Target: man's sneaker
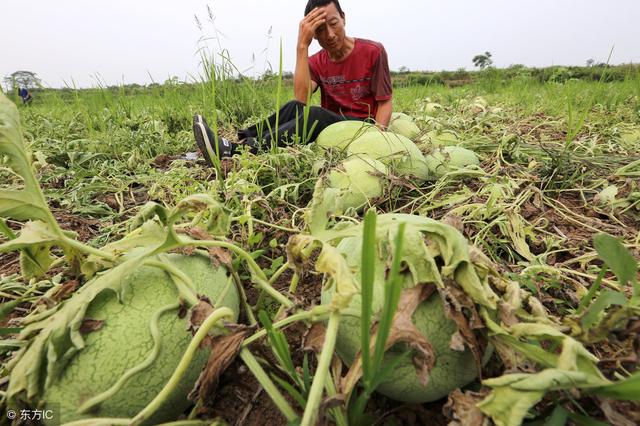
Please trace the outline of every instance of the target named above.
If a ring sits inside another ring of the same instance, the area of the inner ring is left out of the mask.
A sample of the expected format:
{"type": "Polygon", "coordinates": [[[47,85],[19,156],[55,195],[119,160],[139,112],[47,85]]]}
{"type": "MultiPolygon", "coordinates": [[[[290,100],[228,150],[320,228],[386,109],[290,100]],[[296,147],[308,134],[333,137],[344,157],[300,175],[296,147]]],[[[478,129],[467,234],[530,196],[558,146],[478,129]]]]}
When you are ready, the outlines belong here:
{"type": "Polygon", "coordinates": [[[231,142],[219,136],[217,139],[217,150],[215,144],[216,139],[213,133],[206,123],[205,119],[202,115],[196,114],[193,120],[193,129],[194,135],[197,145],[203,156],[206,162],[209,166],[213,166],[215,157],[219,155],[219,158],[231,157],[233,153],[232,144],[231,142]]]}

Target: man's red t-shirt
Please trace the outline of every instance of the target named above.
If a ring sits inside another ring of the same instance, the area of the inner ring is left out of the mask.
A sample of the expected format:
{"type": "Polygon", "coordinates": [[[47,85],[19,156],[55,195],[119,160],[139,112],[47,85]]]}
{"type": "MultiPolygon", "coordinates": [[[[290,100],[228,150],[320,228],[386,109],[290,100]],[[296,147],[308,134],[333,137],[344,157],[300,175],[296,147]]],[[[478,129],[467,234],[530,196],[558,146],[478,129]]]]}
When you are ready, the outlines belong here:
{"type": "Polygon", "coordinates": [[[311,79],[316,82],[321,90],[321,106],[342,115],[360,118],[375,117],[377,110],[377,101],[392,99],[392,88],[387,56],[386,52],[382,44],[368,40],[356,38],[353,50],[344,60],[337,62],[332,61],[324,49],[313,55],[309,59],[309,64],[311,79]]]}

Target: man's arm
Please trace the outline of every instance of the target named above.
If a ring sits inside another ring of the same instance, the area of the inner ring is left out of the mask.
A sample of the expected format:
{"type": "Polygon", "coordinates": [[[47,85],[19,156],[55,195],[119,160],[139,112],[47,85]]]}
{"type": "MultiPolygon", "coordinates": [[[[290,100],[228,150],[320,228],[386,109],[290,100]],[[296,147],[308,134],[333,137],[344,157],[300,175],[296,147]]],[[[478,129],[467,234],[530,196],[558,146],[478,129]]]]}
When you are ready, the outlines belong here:
{"type": "Polygon", "coordinates": [[[308,97],[317,89],[317,83],[311,80],[308,59],[308,50],[317,28],[325,23],[326,12],[322,9],[317,8],[312,11],[300,22],[296,52],[296,64],[294,76],[294,94],[296,99],[301,102],[306,104],[308,97]]]}
{"type": "Polygon", "coordinates": [[[294,76],[294,90],[295,98],[299,101],[306,104],[308,98],[318,87],[317,83],[310,78],[310,74],[308,62],[308,48],[302,48],[298,47],[297,52],[295,73],[294,76]]]}
{"type": "Polygon", "coordinates": [[[378,106],[375,118],[376,125],[383,130],[386,130],[389,124],[391,118],[393,107],[392,99],[387,99],[389,100],[378,101],[376,106],[378,106]]]}
{"type": "Polygon", "coordinates": [[[386,51],[383,46],[373,68],[371,80],[371,89],[377,104],[377,111],[374,118],[378,127],[384,130],[388,127],[392,113],[392,102],[393,90],[386,51]]]}

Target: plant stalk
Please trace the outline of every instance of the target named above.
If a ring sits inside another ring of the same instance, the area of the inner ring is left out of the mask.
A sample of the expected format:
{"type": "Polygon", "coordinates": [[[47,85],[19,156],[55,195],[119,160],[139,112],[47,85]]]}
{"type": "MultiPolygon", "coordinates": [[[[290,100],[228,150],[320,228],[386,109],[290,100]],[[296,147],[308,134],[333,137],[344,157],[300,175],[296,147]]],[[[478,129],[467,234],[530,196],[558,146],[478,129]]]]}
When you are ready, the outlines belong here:
{"type": "Polygon", "coordinates": [[[332,311],[329,318],[325,338],[324,345],[318,361],[318,365],[307,400],[307,405],[305,409],[302,421],[300,426],[311,426],[315,425],[316,419],[321,401],[335,347],[340,319],[340,311],[332,311]]]}

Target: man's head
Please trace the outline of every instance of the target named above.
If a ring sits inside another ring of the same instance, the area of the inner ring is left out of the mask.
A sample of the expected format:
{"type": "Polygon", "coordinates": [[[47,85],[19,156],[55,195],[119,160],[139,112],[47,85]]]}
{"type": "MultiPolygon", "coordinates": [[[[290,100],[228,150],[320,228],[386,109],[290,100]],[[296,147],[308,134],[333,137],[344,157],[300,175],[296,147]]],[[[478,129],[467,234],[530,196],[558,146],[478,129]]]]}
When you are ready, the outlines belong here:
{"type": "Polygon", "coordinates": [[[340,5],[339,0],[309,0],[305,8],[304,16],[308,15],[314,8],[319,7],[327,6],[328,4],[333,3],[336,9],[339,13],[343,19],[345,15],[340,5]]]}
{"type": "Polygon", "coordinates": [[[341,8],[338,0],[309,0],[305,9],[305,16],[316,8],[323,9],[326,14],[325,19],[325,23],[319,26],[316,30],[314,36],[322,48],[330,52],[339,52],[343,50],[346,38],[345,27],[345,15],[341,8]]]}

